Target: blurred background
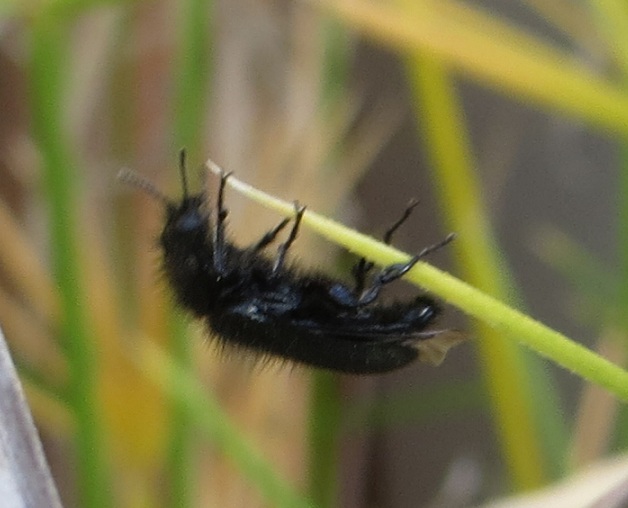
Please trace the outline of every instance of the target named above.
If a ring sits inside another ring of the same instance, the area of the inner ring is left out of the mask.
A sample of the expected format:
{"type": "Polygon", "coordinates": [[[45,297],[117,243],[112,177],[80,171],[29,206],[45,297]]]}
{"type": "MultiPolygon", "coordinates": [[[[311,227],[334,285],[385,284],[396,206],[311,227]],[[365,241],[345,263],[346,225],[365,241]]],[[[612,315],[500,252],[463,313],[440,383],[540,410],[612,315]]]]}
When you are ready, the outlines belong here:
{"type": "MultiPolygon", "coordinates": [[[[481,323],[468,322],[455,308],[445,305],[439,327],[465,329],[473,339],[453,350],[440,368],[417,364],[395,373],[371,377],[342,376],[222,354],[209,344],[201,327],[173,309],[160,273],[157,240],[164,214],[156,200],[115,180],[121,167],[134,168],[175,200],[181,194],[177,165],[178,149],[186,146],[193,188],[217,188],[214,176],[203,177],[202,164],[208,157],[252,185],[379,237],[413,197],[422,203],[396,237],[395,245],[411,254],[455,231],[457,240],[431,257],[429,262],[510,304],[621,364],[625,364],[628,291],[628,162],[625,137],[628,132],[628,6],[620,0],[545,1],[361,0],[188,0],[172,1],[52,0],[2,2],[0,11],[0,320],[22,380],[65,507],[238,507],[242,506],[445,507],[480,505],[494,498],[541,488],[627,448],[627,412],[612,396],[526,351],[481,323]]],[[[356,258],[304,229],[293,253],[301,264],[343,276],[356,258]]],[[[229,190],[230,230],[236,243],[245,245],[277,222],[279,217],[229,190]]],[[[401,281],[387,295],[407,298],[420,290],[401,281]]]]}

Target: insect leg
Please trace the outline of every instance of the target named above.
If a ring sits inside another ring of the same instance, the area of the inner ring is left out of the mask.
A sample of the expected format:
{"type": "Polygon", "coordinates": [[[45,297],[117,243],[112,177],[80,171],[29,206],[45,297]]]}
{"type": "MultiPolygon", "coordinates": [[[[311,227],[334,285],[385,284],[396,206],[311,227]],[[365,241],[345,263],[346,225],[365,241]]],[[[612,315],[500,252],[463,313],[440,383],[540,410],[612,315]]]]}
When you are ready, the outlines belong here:
{"type": "Polygon", "coordinates": [[[220,179],[217,201],[216,221],[216,225],[214,229],[213,248],[213,261],[216,272],[220,274],[224,273],[225,267],[225,221],[229,211],[224,206],[224,190],[227,180],[231,173],[222,173],[220,179]]]}
{"type": "Polygon", "coordinates": [[[187,177],[186,163],[187,153],[185,148],[182,148],[179,153],[179,168],[182,187],[183,195],[183,199],[187,199],[189,196],[187,177]]]}
{"type": "Polygon", "coordinates": [[[411,199],[408,203],[401,217],[385,232],[384,237],[384,243],[388,245],[391,243],[393,235],[397,230],[410,216],[414,209],[419,203],[416,199],[411,199]]]}
{"type": "Polygon", "coordinates": [[[450,233],[442,241],[427,247],[411,258],[408,262],[404,263],[394,264],[384,268],[375,278],[372,285],[369,289],[362,293],[358,302],[359,306],[368,305],[377,299],[382,288],[386,285],[404,276],[409,271],[422,259],[431,253],[441,248],[451,242],[455,238],[455,233],[450,233]]]}
{"type": "Polygon", "coordinates": [[[278,254],[273,267],[272,273],[275,274],[279,272],[283,266],[286,254],[288,250],[296,238],[304,212],[305,212],[306,206],[300,206],[297,201],[294,203],[295,209],[295,221],[291,231],[287,240],[278,247],[278,254]]]}
{"type": "Polygon", "coordinates": [[[373,267],[373,263],[366,260],[366,258],[360,258],[358,262],[353,266],[352,270],[352,274],[355,280],[354,293],[357,295],[361,294],[364,290],[366,277],[368,273],[373,267]]]}
{"type": "MultiPolygon", "coordinates": [[[[355,281],[355,293],[360,294],[363,292],[367,274],[371,271],[375,264],[365,259],[367,258],[361,258],[352,270],[355,281]]],[[[393,236],[396,231],[410,216],[414,208],[418,205],[418,201],[412,199],[408,204],[402,215],[384,234],[383,240],[386,245],[390,245],[393,236]]]]}
{"type": "Polygon", "coordinates": [[[269,231],[253,246],[252,250],[256,252],[261,250],[267,246],[274,241],[278,233],[285,228],[286,225],[290,222],[291,218],[287,218],[282,221],[279,224],[269,231]]]}

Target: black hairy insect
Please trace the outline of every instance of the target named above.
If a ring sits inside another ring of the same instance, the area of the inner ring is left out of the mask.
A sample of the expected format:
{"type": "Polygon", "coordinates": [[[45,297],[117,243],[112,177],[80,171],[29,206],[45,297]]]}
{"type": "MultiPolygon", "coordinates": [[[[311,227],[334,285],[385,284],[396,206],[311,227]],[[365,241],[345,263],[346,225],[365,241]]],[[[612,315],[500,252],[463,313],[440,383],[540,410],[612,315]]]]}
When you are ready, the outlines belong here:
{"type": "MultiPolygon", "coordinates": [[[[212,207],[205,193],[189,194],[185,165],[185,152],[181,151],[180,163],[183,197],[178,203],[168,199],[150,183],[137,175],[126,172],[120,178],[143,189],[165,204],[166,218],[159,240],[163,256],[163,270],[179,305],[207,323],[212,335],[222,343],[316,367],[354,374],[368,374],[392,371],[420,358],[438,364],[449,347],[461,339],[460,333],[451,330],[439,331],[426,330],[440,313],[439,306],[431,297],[420,295],[409,301],[381,304],[378,299],[382,288],[406,274],[417,262],[452,239],[452,234],[438,244],[425,248],[406,263],[390,265],[371,276],[375,264],[361,258],[352,271],[354,284],[350,285],[319,272],[303,270],[288,263],[286,257],[298,234],[305,207],[295,204],[295,218],[283,220],[253,244],[244,248],[237,247],[227,235],[225,225],[228,212],[224,204],[225,185],[230,174],[222,172],[216,200],[212,207]],[[284,242],[280,243],[274,255],[267,255],[268,248],[291,222],[291,228],[284,242]]],[[[385,244],[390,244],[394,233],[410,215],[416,203],[411,203],[398,221],[384,235],[385,244]]]]}

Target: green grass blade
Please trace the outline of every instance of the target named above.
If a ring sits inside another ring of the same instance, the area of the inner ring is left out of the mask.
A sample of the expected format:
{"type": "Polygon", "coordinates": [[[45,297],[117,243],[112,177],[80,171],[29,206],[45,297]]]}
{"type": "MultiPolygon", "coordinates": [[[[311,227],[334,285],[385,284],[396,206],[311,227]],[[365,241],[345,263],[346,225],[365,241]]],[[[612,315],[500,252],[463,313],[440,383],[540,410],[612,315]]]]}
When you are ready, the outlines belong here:
{"type": "Polygon", "coordinates": [[[320,507],[334,507],[337,503],[339,466],[338,464],[339,452],[338,448],[339,442],[341,406],[339,389],[337,376],[327,372],[315,372],[313,381],[309,425],[309,451],[310,455],[309,466],[309,494],[312,500],[320,507]]]}
{"type": "Polygon", "coordinates": [[[488,405],[486,394],[483,384],[476,380],[466,380],[453,382],[439,383],[438,385],[409,389],[402,393],[397,393],[383,401],[352,404],[345,413],[342,424],[345,434],[353,436],[358,432],[367,430],[389,428],[422,423],[436,425],[442,420],[465,416],[471,414],[476,414],[485,409],[488,405]]]}
{"type": "Polygon", "coordinates": [[[599,32],[605,37],[609,51],[609,56],[615,58],[617,64],[623,74],[624,80],[628,77],[628,39],[625,32],[628,28],[628,5],[622,0],[596,0],[594,1],[589,1],[589,7],[593,14],[599,28],[599,32]]]}
{"type": "MultiPolygon", "coordinates": [[[[454,246],[465,278],[475,286],[501,298],[507,298],[508,291],[504,276],[505,268],[500,258],[482,202],[479,184],[473,174],[473,164],[462,119],[462,113],[457,101],[453,86],[441,65],[432,59],[417,57],[408,61],[408,71],[417,109],[424,126],[425,145],[431,158],[437,188],[440,193],[442,206],[448,219],[448,226],[461,232],[454,246]]],[[[479,338],[477,346],[493,408],[492,414],[495,419],[505,458],[516,486],[523,488],[538,487],[544,480],[545,462],[534,416],[533,403],[527,390],[525,364],[516,343],[503,343],[497,330],[480,324],[475,327],[479,338]]]]}
{"type": "MultiPolygon", "coordinates": [[[[628,139],[625,135],[620,142],[620,157],[619,162],[620,168],[617,200],[618,212],[618,251],[619,263],[618,286],[619,290],[616,305],[618,311],[616,315],[620,324],[624,330],[628,329],[628,321],[625,317],[625,310],[628,306],[628,139]]],[[[628,28],[628,7],[623,0],[598,0],[589,2],[601,32],[605,37],[611,54],[616,60],[618,66],[621,71],[624,84],[628,82],[628,39],[626,35],[628,28]]],[[[617,419],[616,426],[616,444],[622,449],[628,448],[628,408],[623,406],[617,419]]]]}
{"type": "Polygon", "coordinates": [[[211,29],[212,7],[213,2],[206,0],[185,0],[180,7],[180,48],[175,70],[175,105],[173,119],[173,136],[176,150],[185,147],[191,152],[192,159],[196,158],[196,152],[200,147],[207,107],[207,100],[211,66],[210,37],[211,29]]]}
{"type": "Polygon", "coordinates": [[[451,69],[485,86],[496,89],[509,96],[582,119],[589,123],[614,132],[628,133],[628,94],[621,86],[595,74],[583,63],[579,65],[573,56],[511,25],[459,2],[412,2],[410,8],[405,0],[403,7],[394,3],[357,0],[339,2],[332,0],[307,0],[334,17],[373,40],[402,54],[421,54],[439,58],[451,69]]]}
{"type": "MultiPolygon", "coordinates": [[[[330,508],[338,504],[339,455],[341,406],[338,377],[328,372],[315,372],[313,375],[308,423],[309,479],[309,495],[320,508],[330,508]]],[[[330,112],[341,102],[346,90],[346,86],[349,70],[349,59],[350,43],[347,33],[336,20],[324,20],[321,24],[323,42],[325,46],[322,74],[323,83],[320,100],[324,110],[330,112]]],[[[330,158],[338,154],[331,153],[330,158]]]]}
{"type": "MultiPolygon", "coordinates": [[[[205,0],[184,0],[179,7],[179,52],[175,70],[175,90],[173,118],[173,137],[176,149],[185,148],[194,158],[201,145],[201,134],[203,130],[210,64],[209,55],[210,10],[212,2],[205,0]]],[[[174,399],[170,444],[166,467],[170,474],[170,502],[172,507],[183,508],[192,506],[195,487],[193,483],[193,438],[190,432],[189,415],[180,400],[174,399]]],[[[171,313],[170,320],[171,352],[179,365],[185,366],[190,371],[192,363],[189,340],[185,324],[180,316],[171,313]]]]}
{"type": "Polygon", "coordinates": [[[179,365],[149,341],[143,343],[140,366],[155,383],[187,412],[190,421],[194,423],[215,446],[230,459],[241,472],[259,491],[269,506],[290,508],[313,507],[312,503],[300,495],[276,474],[274,470],[258,452],[253,449],[239,433],[218,402],[209,395],[206,390],[187,369],[179,365]]]}
{"type": "Polygon", "coordinates": [[[88,508],[104,508],[110,505],[111,498],[108,481],[108,472],[105,465],[102,429],[102,416],[97,397],[97,376],[98,362],[94,341],[88,332],[81,268],[82,262],[79,249],[78,220],[81,214],[77,201],[78,174],[70,155],[64,128],[64,106],[66,99],[63,95],[66,64],[68,60],[69,24],[59,19],[42,15],[34,21],[32,32],[31,79],[33,128],[42,158],[43,182],[49,207],[51,248],[54,272],[61,299],[63,312],[61,333],[70,369],[71,380],[68,394],[76,420],[76,442],[78,486],[81,506],[88,508]]]}

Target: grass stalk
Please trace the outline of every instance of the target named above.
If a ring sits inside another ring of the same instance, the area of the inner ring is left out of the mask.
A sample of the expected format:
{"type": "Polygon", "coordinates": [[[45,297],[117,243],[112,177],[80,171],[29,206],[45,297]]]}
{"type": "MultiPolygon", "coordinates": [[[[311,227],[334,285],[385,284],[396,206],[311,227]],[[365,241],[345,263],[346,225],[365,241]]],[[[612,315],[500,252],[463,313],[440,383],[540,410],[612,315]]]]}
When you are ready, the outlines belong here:
{"type": "MultiPolygon", "coordinates": [[[[416,56],[406,61],[418,116],[420,116],[426,148],[431,159],[437,188],[450,227],[461,232],[455,247],[465,278],[477,287],[503,299],[508,297],[504,266],[497,254],[496,242],[492,236],[488,219],[480,198],[480,187],[474,176],[472,159],[462,119],[462,114],[453,86],[442,65],[433,58],[416,56]]],[[[498,331],[480,323],[475,326],[478,336],[477,347],[491,401],[498,434],[515,485],[519,488],[534,488],[543,483],[545,467],[530,394],[526,389],[525,365],[517,344],[500,340],[498,331]]]]}
{"type": "Polygon", "coordinates": [[[237,468],[261,494],[268,506],[291,508],[305,508],[314,506],[310,501],[299,494],[275,473],[271,465],[242,437],[217,400],[213,399],[202,384],[198,382],[186,367],[179,365],[155,345],[148,341],[144,341],[139,361],[139,365],[156,384],[185,410],[189,419],[202,431],[206,438],[231,460],[237,468]]]}
{"type": "Polygon", "coordinates": [[[341,410],[338,377],[328,372],[315,372],[313,381],[309,425],[309,494],[311,498],[318,506],[327,508],[337,506],[339,463],[339,434],[341,429],[340,420],[341,410]]]}
{"type": "MultiPolygon", "coordinates": [[[[211,3],[204,0],[186,0],[180,4],[179,19],[180,32],[179,37],[179,52],[175,69],[175,90],[173,118],[173,138],[176,149],[185,148],[194,155],[201,145],[200,137],[205,113],[209,68],[209,15],[211,3]]],[[[172,507],[183,508],[193,506],[194,491],[192,438],[188,412],[179,399],[173,399],[170,441],[166,467],[170,474],[170,502],[172,507]]],[[[175,313],[171,313],[170,322],[171,352],[177,363],[192,371],[192,361],[189,340],[184,320],[175,313]]],[[[171,383],[176,383],[176,379],[172,379],[171,383]]]]}
{"type": "MultiPolygon", "coordinates": [[[[424,262],[420,262],[406,275],[406,280],[434,294],[490,327],[500,331],[498,347],[502,347],[501,341],[515,340],[538,354],[588,381],[598,384],[608,390],[622,400],[628,401],[628,372],[583,346],[488,294],[424,262]]],[[[412,256],[312,211],[307,210],[301,223],[331,241],[346,248],[358,256],[363,256],[382,266],[407,262],[412,256]]],[[[231,176],[227,182],[230,187],[264,206],[289,217],[294,215],[294,204],[280,199],[255,188],[231,176]]]]}
{"type": "MultiPolygon", "coordinates": [[[[318,371],[313,374],[308,425],[309,477],[309,495],[320,508],[330,508],[338,505],[338,480],[340,468],[339,461],[340,453],[341,411],[339,377],[331,373],[318,371]]],[[[321,72],[324,82],[321,92],[321,104],[331,113],[345,93],[349,69],[349,59],[350,45],[348,35],[341,25],[335,20],[328,19],[321,22],[325,47],[324,58],[324,67],[321,72]]],[[[330,154],[331,158],[337,154],[330,154]]]]}
{"type": "Polygon", "coordinates": [[[78,234],[78,217],[82,216],[77,200],[78,175],[65,137],[64,106],[66,99],[63,95],[66,65],[68,61],[68,22],[43,14],[33,20],[30,75],[33,129],[42,158],[42,179],[48,205],[52,264],[62,307],[62,321],[60,333],[70,369],[69,401],[75,416],[78,487],[81,506],[88,508],[107,508],[110,504],[108,473],[105,461],[102,428],[102,415],[97,394],[98,360],[93,337],[88,332],[81,258],[78,234]]]}

